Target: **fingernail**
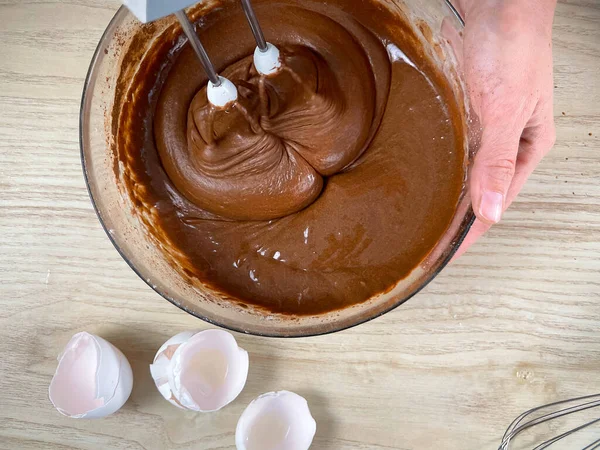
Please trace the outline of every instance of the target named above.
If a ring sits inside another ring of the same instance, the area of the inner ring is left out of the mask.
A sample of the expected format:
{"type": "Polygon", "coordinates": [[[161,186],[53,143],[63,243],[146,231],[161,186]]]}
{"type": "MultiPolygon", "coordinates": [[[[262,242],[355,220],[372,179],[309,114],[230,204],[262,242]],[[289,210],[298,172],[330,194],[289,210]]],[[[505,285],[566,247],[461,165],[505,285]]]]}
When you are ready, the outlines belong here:
{"type": "Polygon", "coordinates": [[[485,190],[483,194],[479,211],[481,216],[489,222],[494,223],[494,224],[499,222],[501,218],[503,205],[503,196],[501,193],[485,190]]]}

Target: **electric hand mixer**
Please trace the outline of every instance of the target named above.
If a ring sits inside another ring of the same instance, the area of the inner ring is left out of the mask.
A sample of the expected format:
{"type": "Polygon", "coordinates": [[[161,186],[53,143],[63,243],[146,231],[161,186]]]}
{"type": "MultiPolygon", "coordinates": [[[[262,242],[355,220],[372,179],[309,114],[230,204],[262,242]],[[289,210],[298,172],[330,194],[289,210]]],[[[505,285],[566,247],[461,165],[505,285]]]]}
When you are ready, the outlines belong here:
{"type": "MultiPolygon", "coordinates": [[[[171,14],[175,15],[208,76],[207,96],[210,103],[217,107],[224,107],[228,104],[237,100],[238,95],[236,86],[229,80],[218,75],[210,59],[184,9],[196,3],[198,0],[123,0],[124,5],[143,23],[151,22],[171,14]]],[[[280,54],[278,48],[265,40],[262,30],[249,0],[240,0],[254,36],[257,43],[257,47],[254,53],[254,66],[261,75],[270,75],[278,72],[281,67],[280,54]]]]}

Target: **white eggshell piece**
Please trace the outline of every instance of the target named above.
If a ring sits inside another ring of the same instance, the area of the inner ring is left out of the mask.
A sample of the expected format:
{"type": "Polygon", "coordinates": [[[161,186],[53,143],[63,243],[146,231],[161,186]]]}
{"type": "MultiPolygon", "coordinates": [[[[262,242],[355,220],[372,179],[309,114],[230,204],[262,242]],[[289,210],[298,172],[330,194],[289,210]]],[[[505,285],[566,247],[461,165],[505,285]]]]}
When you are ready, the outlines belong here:
{"type": "Polygon", "coordinates": [[[235,440],[237,450],[306,450],[310,448],[316,431],[316,423],[310,412],[307,401],[302,397],[292,392],[286,391],[278,391],[264,394],[252,401],[242,414],[237,424],[235,440]]]}
{"type": "Polygon", "coordinates": [[[207,97],[210,103],[213,105],[221,108],[237,100],[238,96],[238,92],[236,86],[229,80],[223,77],[219,76],[221,83],[219,86],[214,85],[211,81],[208,82],[207,91],[207,97]]]}
{"type": "Polygon", "coordinates": [[[193,336],[199,332],[197,331],[185,331],[187,332],[182,332],[174,336],[165,342],[159,349],[157,353],[153,362],[155,363],[159,362],[163,358],[167,361],[169,361],[177,348],[182,344],[189,340],[193,336]]]}
{"type": "Polygon", "coordinates": [[[81,332],[74,335],[58,358],[58,366],[49,388],[49,398],[53,405],[61,414],[73,418],[99,418],[112,414],[121,408],[130,396],[133,384],[133,376],[130,364],[123,354],[114,346],[102,338],[85,332],[81,332]]]}
{"type": "Polygon", "coordinates": [[[278,48],[270,43],[267,43],[267,48],[264,52],[258,47],[256,47],[253,58],[255,68],[261,75],[270,75],[278,72],[281,67],[280,52],[278,48]]]}
{"type": "Polygon", "coordinates": [[[216,329],[199,332],[189,332],[181,333],[167,341],[158,351],[150,370],[156,385],[163,397],[178,407],[195,411],[207,412],[219,410],[234,400],[245,386],[249,367],[249,360],[247,352],[239,347],[234,337],[228,332],[216,329]]]}
{"type": "Polygon", "coordinates": [[[170,368],[170,362],[175,351],[179,346],[187,341],[199,331],[186,331],[178,334],[169,339],[160,347],[155,356],[153,363],[150,367],[151,375],[155,382],[155,384],[162,396],[172,404],[178,408],[185,409],[174,397],[169,386],[168,375],[170,368]]]}

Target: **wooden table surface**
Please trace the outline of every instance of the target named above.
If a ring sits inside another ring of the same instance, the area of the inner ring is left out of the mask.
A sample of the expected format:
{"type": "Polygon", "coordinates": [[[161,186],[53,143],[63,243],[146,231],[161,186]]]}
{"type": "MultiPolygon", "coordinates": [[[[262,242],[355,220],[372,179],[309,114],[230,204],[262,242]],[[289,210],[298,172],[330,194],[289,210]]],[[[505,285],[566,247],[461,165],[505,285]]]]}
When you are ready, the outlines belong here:
{"type": "Polygon", "coordinates": [[[529,407],[568,397],[600,392],[600,0],[564,0],[559,4],[555,25],[556,117],[558,140],[555,149],[541,164],[503,222],[413,300],[386,316],[351,330],[318,338],[282,340],[237,336],[252,358],[248,384],[238,400],[219,412],[207,415],[181,411],[167,403],[155,389],[147,367],[161,343],[182,330],[209,327],[163,300],[133,273],[111,245],[92,210],[81,171],[78,138],[78,116],[83,80],[97,42],[119,4],[117,0],[0,0],[0,449],[232,449],[236,421],[247,404],[260,393],[286,388],[306,396],[319,427],[312,449],[417,449],[468,450],[495,449],[511,419],[529,407]],[[131,398],[122,410],[109,418],[93,421],[66,419],[53,409],[46,394],[59,353],[73,333],[83,330],[98,334],[122,349],[134,368],[135,384],[131,398]]]}

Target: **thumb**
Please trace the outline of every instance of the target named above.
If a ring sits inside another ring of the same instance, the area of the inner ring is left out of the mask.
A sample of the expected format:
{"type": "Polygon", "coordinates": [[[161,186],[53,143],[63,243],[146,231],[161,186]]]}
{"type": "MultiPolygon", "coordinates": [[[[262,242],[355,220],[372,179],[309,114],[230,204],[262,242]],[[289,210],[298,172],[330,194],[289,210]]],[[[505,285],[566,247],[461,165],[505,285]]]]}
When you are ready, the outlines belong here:
{"type": "Polygon", "coordinates": [[[504,211],[508,191],[515,173],[516,163],[521,133],[516,126],[505,128],[511,121],[494,120],[494,122],[483,126],[480,148],[475,158],[471,173],[471,189],[473,208],[479,220],[486,224],[491,225],[499,222],[504,211]]]}

